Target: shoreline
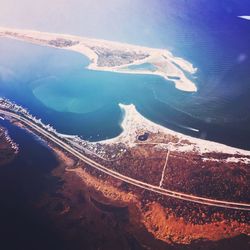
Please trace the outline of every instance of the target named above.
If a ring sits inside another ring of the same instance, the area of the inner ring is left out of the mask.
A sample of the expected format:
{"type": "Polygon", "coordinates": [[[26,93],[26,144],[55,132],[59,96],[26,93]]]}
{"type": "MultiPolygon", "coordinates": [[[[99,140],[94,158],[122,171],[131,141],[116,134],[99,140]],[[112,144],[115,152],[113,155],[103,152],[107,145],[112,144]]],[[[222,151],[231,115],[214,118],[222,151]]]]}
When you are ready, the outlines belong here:
{"type": "MultiPolygon", "coordinates": [[[[51,149],[58,158],[60,164],[53,174],[62,177],[66,182],[65,183],[69,182],[75,186],[75,182],[72,176],[74,176],[80,181],[80,185],[88,190],[91,198],[93,198],[105,206],[124,207],[128,207],[128,215],[131,219],[130,223],[135,223],[140,225],[139,229],[153,236],[152,243],[159,240],[162,241],[163,246],[175,246],[181,249],[185,246],[194,248],[202,244],[202,239],[207,241],[208,244],[219,244],[222,239],[228,240],[245,235],[249,237],[247,223],[237,221],[223,218],[223,213],[217,213],[221,216],[221,221],[210,221],[206,223],[195,223],[191,221],[187,221],[178,215],[174,210],[158,201],[147,200],[144,204],[144,196],[135,190],[123,190],[121,183],[106,179],[101,180],[100,175],[96,175],[87,170],[84,164],[80,164],[55,146],[49,145],[51,149]]],[[[139,242],[143,243],[144,238],[140,238],[140,231],[135,231],[139,242]]],[[[62,210],[61,215],[68,214],[71,210],[70,206],[65,206],[70,209],[62,210]]],[[[101,209],[93,203],[92,204],[99,210],[101,209]]],[[[70,189],[73,194],[73,188],[70,189]]]]}
{"type": "MultiPolygon", "coordinates": [[[[186,152],[194,152],[199,154],[220,153],[225,153],[229,155],[227,159],[228,162],[238,162],[238,160],[242,160],[246,164],[250,164],[250,150],[241,149],[216,142],[202,139],[190,136],[180,133],[158,124],[148,119],[138,112],[134,104],[127,105],[119,103],[119,107],[123,113],[123,117],[120,124],[122,131],[118,136],[109,139],[92,142],[81,138],[77,135],[63,134],[59,132],[50,125],[45,124],[39,119],[31,115],[28,110],[7,100],[5,100],[0,97],[0,102],[6,102],[6,106],[15,106],[15,108],[29,117],[36,123],[52,132],[61,138],[71,141],[73,143],[82,144],[82,145],[86,144],[91,146],[95,146],[99,144],[106,145],[110,145],[122,143],[128,147],[132,148],[138,144],[137,137],[142,133],[148,132],[151,134],[168,135],[177,142],[173,142],[167,143],[163,141],[157,142],[157,138],[152,144],[160,148],[173,151],[186,152]]],[[[147,142],[140,142],[140,144],[151,144],[147,142]]],[[[204,161],[208,160],[207,156],[204,161]]]]}
{"type": "Polygon", "coordinates": [[[0,37],[4,37],[23,41],[35,44],[68,50],[80,53],[87,57],[91,61],[87,67],[90,70],[96,70],[120,73],[135,74],[156,75],[162,77],[166,80],[174,83],[177,89],[188,92],[196,92],[197,90],[195,83],[190,80],[185,74],[186,73],[193,75],[198,71],[191,63],[184,59],[179,57],[175,57],[171,52],[165,49],[151,48],[142,46],[116,42],[99,39],[88,38],[77,36],[63,34],[59,34],[27,30],[6,28],[0,27],[0,37]],[[156,71],[151,71],[146,69],[140,70],[130,70],[125,68],[130,66],[143,64],[145,63],[149,63],[156,67],[156,71]],[[66,41],[71,45],[56,45],[57,39],[70,39],[66,41]],[[124,54],[132,57],[132,59],[124,60],[124,54]],[[100,58],[104,64],[105,65],[99,65],[100,58]]]}
{"type": "MultiPolygon", "coordinates": [[[[124,113],[123,119],[120,125],[123,130],[119,136],[109,139],[96,142],[95,143],[113,144],[115,143],[122,142],[131,147],[133,147],[137,144],[136,139],[138,131],[147,131],[153,133],[161,133],[168,134],[172,136],[177,137],[179,141],[189,141],[190,144],[185,145],[181,145],[174,144],[168,145],[168,149],[172,151],[187,152],[210,153],[214,152],[219,153],[235,154],[245,156],[243,155],[250,156],[250,150],[246,150],[233,147],[220,143],[189,136],[169,129],[150,120],[141,115],[136,109],[135,105],[131,104],[130,105],[118,104],[124,113]]],[[[228,160],[234,162],[237,160],[231,156],[228,160]]],[[[164,146],[164,143],[154,143],[156,144],[164,146]]],[[[246,160],[250,165],[250,158],[246,160]]]]}
{"type": "MultiPolygon", "coordinates": [[[[98,156],[101,163],[106,160],[100,158],[100,152],[106,148],[106,153],[111,149],[115,149],[116,153],[121,150],[116,146],[121,143],[127,148],[130,154],[123,153],[125,158],[133,160],[128,162],[120,161],[118,156],[114,165],[110,162],[109,166],[111,170],[138,181],[143,181],[148,184],[153,185],[150,178],[145,180],[140,177],[158,175],[165,176],[166,186],[161,187],[162,177],[159,186],[166,190],[169,184],[172,192],[178,191],[173,184],[180,183],[181,187],[185,188],[187,182],[192,187],[192,181],[198,180],[197,191],[203,185],[209,194],[208,184],[212,183],[213,188],[217,183],[225,196],[224,187],[220,185],[225,180],[231,180],[224,174],[231,169],[247,171],[250,164],[250,150],[244,150],[218,143],[185,135],[153,122],[139,113],[134,104],[126,105],[119,103],[123,116],[120,124],[122,131],[119,135],[111,139],[93,142],[89,142],[82,139],[78,136],[62,134],[56,131],[52,126],[44,124],[40,119],[33,116],[25,109],[10,102],[13,111],[26,115],[36,125],[42,126],[44,130],[51,132],[50,136],[44,137],[44,133],[40,133],[31,126],[24,125],[23,129],[27,130],[43,140],[58,160],[58,166],[53,170],[52,175],[59,178],[61,186],[50,196],[48,192],[38,208],[44,208],[51,213],[52,222],[56,224],[61,231],[69,232],[71,242],[76,242],[78,234],[81,239],[92,225],[97,231],[90,231],[96,236],[100,230],[104,234],[112,235],[114,229],[114,235],[118,237],[123,228],[114,219],[114,224],[110,213],[104,216],[100,206],[107,205],[127,204],[129,219],[124,228],[143,246],[151,247],[151,241],[154,249],[191,249],[209,248],[220,249],[223,245],[220,241],[225,240],[229,246],[237,246],[237,241],[233,244],[235,238],[243,236],[249,237],[249,227],[247,214],[239,212],[231,213],[229,209],[211,207],[204,204],[180,201],[173,197],[167,198],[145,189],[140,189],[90,166],[60,146],[50,139],[55,135],[60,139],[65,139],[67,144],[80,150],[85,149],[84,155],[88,155],[88,146],[100,147],[97,156],[94,150],[89,158],[98,156]],[[193,166],[186,164],[186,168],[192,174],[196,174],[193,179],[185,178],[185,161],[181,161],[183,157],[191,161],[195,158],[200,158],[199,164],[193,166]],[[219,182],[214,182],[196,177],[198,173],[206,177],[212,167],[216,176],[220,174],[219,182]],[[137,138],[144,133],[150,134],[145,141],[141,141],[137,138]],[[178,163],[184,169],[179,168],[175,172],[175,158],[178,163]],[[210,161],[218,161],[221,165],[212,163],[213,167],[209,166],[210,161]],[[94,196],[101,205],[91,202],[94,196]],[[162,248],[156,245],[155,240],[160,241],[162,248]],[[108,218],[108,223],[106,227],[103,218],[108,218]],[[171,172],[176,173],[176,178],[172,178],[171,172]],[[151,168],[142,168],[141,162],[146,166],[151,168]],[[167,161],[163,166],[161,158],[167,161]],[[153,168],[158,165],[162,165],[162,168],[153,168]],[[169,174],[165,175],[166,165],[169,174]],[[215,169],[225,169],[225,171],[219,171],[215,169]],[[240,166],[242,161],[246,166],[240,166]],[[130,174],[129,169],[133,174],[132,178],[130,174]],[[86,141],[90,145],[84,145],[86,141]],[[100,228],[95,226],[100,224],[100,228]],[[198,168],[202,169],[196,172],[198,168]]],[[[243,179],[241,184],[245,189],[239,189],[234,193],[233,188],[227,191],[232,197],[247,197],[247,185],[243,179]]],[[[185,190],[181,192],[191,195],[197,194],[185,190]]],[[[234,173],[232,180],[237,184],[237,179],[234,173]]],[[[21,125],[13,119],[13,124],[17,126],[21,125]]],[[[123,240],[118,240],[118,247],[122,244],[123,240]]],[[[248,175],[240,172],[246,180],[248,175]]],[[[247,248],[247,238],[243,243],[247,248]]],[[[112,238],[106,241],[112,243],[112,238]]],[[[120,214],[115,218],[121,217],[120,214]]]]}
{"type": "MultiPolygon", "coordinates": [[[[174,211],[158,202],[149,200],[144,205],[142,201],[143,197],[135,191],[131,192],[122,191],[120,184],[111,183],[114,185],[109,185],[107,180],[103,181],[93,176],[85,169],[81,165],[75,168],[76,162],[72,164],[72,159],[60,150],[55,147],[51,146],[52,150],[58,158],[60,163],[58,169],[66,165],[65,170],[55,170],[54,172],[55,176],[62,176],[68,182],[73,180],[70,176],[74,175],[80,180],[82,185],[88,190],[98,190],[94,192],[89,192],[90,195],[95,194],[99,202],[111,206],[120,207],[124,206],[128,208],[128,215],[131,219],[131,223],[141,224],[140,225],[137,230],[146,230],[147,233],[152,234],[152,243],[158,240],[162,241],[163,246],[176,246],[181,248],[185,246],[196,246],[195,240],[206,239],[211,244],[215,244],[224,238],[229,239],[243,235],[247,235],[248,226],[243,223],[235,221],[222,220],[218,222],[212,221],[208,223],[200,224],[196,224],[192,222],[186,222],[183,218],[178,216],[174,211]],[[159,228],[156,231],[155,227],[159,228]]],[[[140,238],[140,231],[136,231],[139,242],[142,243],[144,238],[140,238]]],[[[70,213],[70,209],[65,211],[70,213]]]]}

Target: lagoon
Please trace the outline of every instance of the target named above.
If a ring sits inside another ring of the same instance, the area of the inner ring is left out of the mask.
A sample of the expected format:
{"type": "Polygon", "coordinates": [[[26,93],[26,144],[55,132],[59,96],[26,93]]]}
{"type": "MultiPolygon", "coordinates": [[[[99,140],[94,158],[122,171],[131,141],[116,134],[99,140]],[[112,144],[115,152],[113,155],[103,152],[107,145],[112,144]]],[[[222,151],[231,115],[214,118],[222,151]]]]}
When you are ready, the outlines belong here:
{"type": "MultiPolygon", "coordinates": [[[[250,149],[250,135],[246,120],[239,119],[240,115],[244,113],[244,108],[240,111],[234,106],[231,113],[225,105],[231,99],[218,98],[223,90],[217,85],[217,92],[209,95],[205,93],[212,87],[200,84],[198,93],[186,93],[175,89],[174,84],[158,76],[123,74],[108,72],[94,71],[86,69],[88,62],[87,58],[75,52],[67,51],[35,45],[13,40],[0,38],[0,51],[1,55],[0,62],[0,96],[5,97],[29,109],[32,114],[55,127],[60,133],[71,134],[76,134],[87,140],[94,141],[115,137],[122,132],[120,125],[123,115],[118,103],[129,104],[133,103],[141,114],[153,121],[174,130],[190,135],[220,142],[233,146],[250,149]]],[[[207,80],[201,72],[196,76],[202,80],[207,80]]]]}

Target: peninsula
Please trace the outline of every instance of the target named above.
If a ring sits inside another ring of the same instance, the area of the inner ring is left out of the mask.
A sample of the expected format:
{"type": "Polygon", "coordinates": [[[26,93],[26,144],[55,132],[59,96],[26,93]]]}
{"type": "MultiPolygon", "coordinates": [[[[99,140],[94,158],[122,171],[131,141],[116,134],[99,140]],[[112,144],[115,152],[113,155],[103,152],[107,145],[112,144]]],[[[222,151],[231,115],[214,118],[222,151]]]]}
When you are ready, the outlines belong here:
{"type": "MultiPolygon", "coordinates": [[[[164,247],[155,246],[151,249],[165,249],[166,245],[172,246],[176,249],[201,249],[199,244],[219,245],[217,249],[221,249],[221,240],[232,240],[236,244],[239,237],[246,238],[250,236],[249,215],[250,208],[249,195],[249,181],[250,151],[234,148],[218,143],[195,138],[181,134],[152,122],[141,115],[133,104],[128,105],[118,104],[124,115],[121,124],[123,132],[115,138],[103,141],[89,142],[76,135],[66,135],[60,133],[50,125],[46,124],[39,118],[34,117],[27,109],[5,98],[0,98],[0,118],[26,130],[43,140],[53,151],[58,158],[60,163],[55,175],[60,178],[62,186],[55,197],[45,200],[46,207],[56,208],[54,212],[56,218],[66,218],[66,227],[85,224],[88,216],[82,208],[88,204],[102,211],[106,214],[110,214],[113,204],[119,212],[124,214],[123,226],[129,229],[143,245],[147,245],[145,232],[164,247]],[[194,244],[198,248],[191,248],[194,244]]],[[[87,56],[90,60],[89,69],[134,74],[151,74],[161,76],[175,84],[176,88],[191,92],[197,90],[195,85],[186,75],[193,75],[196,71],[192,64],[180,58],[173,56],[171,52],[161,49],[155,49],[108,41],[34,31],[0,28],[0,37],[15,39],[44,46],[75,51],[87,56]]],[[[9,138],[5,129],[0,129],[0,146],[5,150],[18,152],[18,146],[9,138]]],[[[88,225],[93,224],[91,218],[88,225]]],[[[110,228],[116,228],[108,224],[110,228]]],[[[102,220],[98,218],[98,223],[102,220]]]]}
{"type": "MultiPolygon", "coordinates": [[[[79,182],[93,190],[106,201],[112,203],[118,203],[128,207],[132,223],[135,219],[151,234],[157,239],[170,244],[187,244],[204,239],[210,242],[217,242],[224,239],[231,239],[238,237],[249,236],[249,213],[250,209],[248,181],[250,161],[250,152],[220,144],[189,137],[160,126],[148,120],[139,114],[134,105],[120,105],[125,115],[122,123],[123,133],[115,139],[97,142],[87,142],[76,136],[69,136],[58,133],[54,128],[31,115],[26,109],[5,99],[0,99],[0,115],[18,126],[24,128],[42,138],[63,160],[69,158],[74,161],[60,171],[60,176],[68,185],[73,186],[72,176],[77,177],[79,182]]],[[[69,198],[75,197],[74,191],[69,198]]],[[[62,214],[66,208],[62,207],[62,214]]]]}
{"type": "Polygon", "coordinates": [[[30,30],[13,29],[0,27],[0,37],[6,37],[36,44],[75,51],[85,55],[90,61],[88,68],[92,70],[106,71],[131,74],[143,74],[158,75],[175,84],[175,87],[183,91],[192,92],[197,91],[197,87],[193,81],[186,76],[188,75],[193,76],[197,70],[191,63],[179,57],[174,56],[171,52],[165,49],[159,49],[140,46],[104,40],[88,38],[70,35],[49,33],[30,30]]]}

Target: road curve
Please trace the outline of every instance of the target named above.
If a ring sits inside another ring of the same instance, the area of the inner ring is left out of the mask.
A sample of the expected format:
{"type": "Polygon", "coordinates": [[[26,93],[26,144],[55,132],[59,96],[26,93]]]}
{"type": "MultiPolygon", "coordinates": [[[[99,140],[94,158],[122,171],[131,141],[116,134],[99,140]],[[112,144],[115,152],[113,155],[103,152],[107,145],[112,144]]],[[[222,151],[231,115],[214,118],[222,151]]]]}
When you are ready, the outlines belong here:
{"type": "Polygon", "coordinates": [[[226,201],[208,198],[177,192],[162,188],[158,186],[152,185],[132,178],[121,174],[106,167],[85,156],[76,150],[53,134],[49,132],[32,121],[28,119],[13,112],[8,111],[0,109],[0,114],[17,119],[26,125],[45,137],[76,157],[96,169],[104,173],[117,179],[140,188],[166,196],[186,201],[211,206],[232,209],[237,210],[250,211],[250,204],[226,201]]]}

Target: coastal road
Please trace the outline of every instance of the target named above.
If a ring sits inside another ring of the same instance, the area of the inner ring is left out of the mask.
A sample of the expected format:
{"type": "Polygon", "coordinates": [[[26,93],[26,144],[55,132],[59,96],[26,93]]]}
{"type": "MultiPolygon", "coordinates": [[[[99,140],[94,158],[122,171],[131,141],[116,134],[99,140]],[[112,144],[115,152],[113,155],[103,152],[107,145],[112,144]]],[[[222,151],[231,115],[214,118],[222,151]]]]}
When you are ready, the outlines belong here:
{"type": "Polygon", "coordinates": [[[108,175],[132,185],[155,193],[185,201],[211,206],[232,209],[239,210],[250,211],[250,204],[244,203],[226,201],[208,198],[172,191],[164,188],[146,183],[130,177],[126,176],[106,167],[91,159],[87,157],[66,143],[54,134],[39,126],[33,121],[11,111],[4,110],[0,109],[0,113],[8,117],[14,118],[18,120],[38,133],[42,135],[50,141],[56,144],[66,151],[70,153],[76,157],[89,165],[95,169],[108,175]]]}

